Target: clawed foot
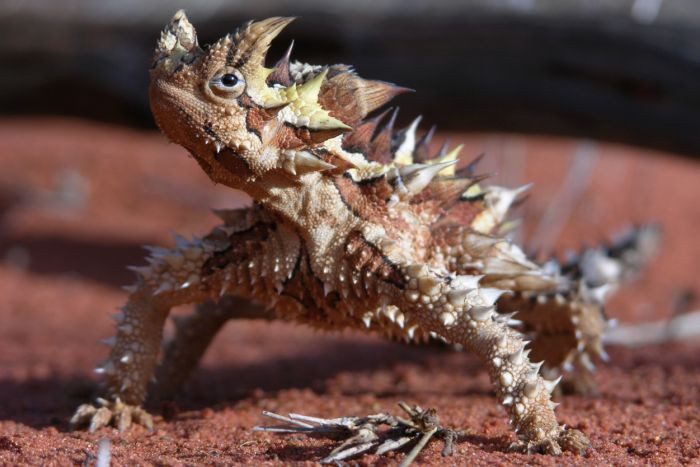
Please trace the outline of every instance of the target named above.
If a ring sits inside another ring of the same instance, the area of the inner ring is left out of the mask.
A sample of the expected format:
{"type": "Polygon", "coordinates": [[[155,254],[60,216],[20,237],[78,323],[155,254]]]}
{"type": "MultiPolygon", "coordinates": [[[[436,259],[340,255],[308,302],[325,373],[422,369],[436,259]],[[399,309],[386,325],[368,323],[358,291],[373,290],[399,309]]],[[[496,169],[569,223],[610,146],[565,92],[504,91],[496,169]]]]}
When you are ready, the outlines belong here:
{"type": "Polygon", "coordinates": [[[566,451],[581,455],[585,454],[590,447],[590,442],[584,433],[579,430],[573,429],[563,429],[560,433],[557,439],[549,439],[538,442],[528,442],[521,440],[511,444],[509,450],[516,452],[531,454],[539,453],[553,455],[561,455],[563,451],[566,451]]]}
{"type": "Polygon", "coordinates": [[[396,417],[390,414],[382,413],[361,417],[344,417],[332,419],[325,419],[290,413],[288,417],[269,412],[262,412],[266,416],[284,422],[284,425],[255,427],[254,430],[286,434],[293,433],[302,433],[311,436],[344,441],[320,462],[324,463],[335,463],[374,449],[377,455],[400,449],[410,444],[414,444],[413,448],[404,459],[400,466],[408,466],[433,437],[439,437],[444,440],[445,446],[442,452],[443,456],[450,456],[453,451],[453,443],[457,437],[457,432],[441,426],[436,411],[432,409],[424,410],[417,406],[411,407],[401,401],[399,405],[410,418],[396,417]],[[379,431],[382,425],[388,426],[385,430],[379,431]]]}
{"type": "Polygon", "coordinates": [[[114,401],[109,401],[102,398],[96,398],[97,406],[89,404],[84,404],[78,407],[70,422],[71,428],[74,429],[83,426],[89,426],[89,431],[93,432],[101,428],[113,424],[121,433],[129,428],[133,423],[142,425],[150,431],[153,431],[153,420],[150,414],[140,407],[125,404],[118,398],[114,401]]]}
{"type": "Polygon", "coordinates": [[[560,434],[558,442],[562,450],[572,452],[579,455],[584,455],[591,446],[590,440],[588,438],[584,433],[576,429],[564,429],[560,434]]]}

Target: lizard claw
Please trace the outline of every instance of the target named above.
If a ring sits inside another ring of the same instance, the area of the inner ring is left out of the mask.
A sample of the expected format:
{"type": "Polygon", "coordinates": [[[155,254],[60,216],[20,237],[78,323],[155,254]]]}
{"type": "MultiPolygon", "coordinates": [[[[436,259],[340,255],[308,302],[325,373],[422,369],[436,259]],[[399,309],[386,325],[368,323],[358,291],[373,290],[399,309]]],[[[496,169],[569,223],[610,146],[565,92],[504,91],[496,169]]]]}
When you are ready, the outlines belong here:
{"type": "Polygon", "coordinates": [[[79,406],[69,422],[72,429],[76,429],[82,426],[88,426],[89,432],[94,432],[102,428],[111,424],[115,426],[120,432],[124,432],[133,424],[138,424],[143,426],[150,431],[153,431],[153,420],[151,415],[139,406],[125,404],[117,397],[113,402],[99,397],[96,401],[96,405],[88,404],[83,404],[79,406]]]}
{"type": "Polygon", "coordinates": [[[572,452],[583,456],[591,446],[590,441],[584,433],[576,429],[563,429],[559,436],[558,442],[563,450],[572,452]]]}
{"type": "Polygon", "coordinates": [[[547,439],[545,440],[536,442],[519,440],[510,444],[507,451],[525,454],[535,454],[537,453],[558,456],[562,454],[562,450],[558,442],[552,439],[547,439]]]}
{"type": "Polygon", "coordinates": [[[557,438],[558,439],[547,439],[535,442],[528,442],[521,440],[516,441],[509,446],[509,451],[530,454],[538,453],[559,456],[564,451],[568,451],[582,456],[590,447],[590,441],[580,430],[572,429],[562,429],[557,438]]]}

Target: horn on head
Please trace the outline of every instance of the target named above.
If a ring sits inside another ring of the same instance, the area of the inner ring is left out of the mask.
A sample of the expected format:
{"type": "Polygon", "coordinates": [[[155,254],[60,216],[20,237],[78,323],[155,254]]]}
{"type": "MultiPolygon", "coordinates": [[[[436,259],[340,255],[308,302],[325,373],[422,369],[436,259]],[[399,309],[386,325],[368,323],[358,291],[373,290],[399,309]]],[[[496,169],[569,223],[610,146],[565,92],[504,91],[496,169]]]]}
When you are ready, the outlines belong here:
{"type": "Polygon", "coordinates": [[[265,108],[273,108],[290,103],[286,91],[269,87],[266,80],[276,69],[264,67],[266,56],[272,41],[285,27],[296,18],[290,17],[275,17],[257,22],[250,22],[237,30],[235,34],[228,35],[212,46],[209,52],[210,55],[215,54],[225,59],[225,64],[240,71],[247,84],[246,92],[253,100],[257,104],[265,108]]]}
{"type": "Polygon", "coordinates": [[[257,22],[252,22],[238,30],[233,40],[232,54],[227,59],[227,65],[231,66],[240,70],[243,75],[249,80],[264,72],[264,65],[266,56],[273,39],[278,36],[283,29],[296,18],[291,17],[273,17],[257,22]]]}
{"type": "Polygon", "coordinates": [[[189,21],[184,11],[179,9],[174,15],[170,22],[166,25],[157,44],[154,60],[155,62],[164,58],[178,59],[187,54],[197,50],[201,50],[198,45],[197,37],[195,28],[189,21]]]}

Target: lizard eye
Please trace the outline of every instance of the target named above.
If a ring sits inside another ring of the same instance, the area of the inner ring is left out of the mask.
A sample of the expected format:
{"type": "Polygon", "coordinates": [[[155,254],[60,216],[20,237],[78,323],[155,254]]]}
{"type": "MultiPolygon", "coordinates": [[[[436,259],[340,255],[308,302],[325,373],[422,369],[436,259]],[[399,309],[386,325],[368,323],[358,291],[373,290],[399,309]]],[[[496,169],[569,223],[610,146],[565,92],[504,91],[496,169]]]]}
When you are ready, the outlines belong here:
{"type": "Polygon", "coordinates": [[[238,78],[233,74],[228,73],[230,74],[226,74],[221,77],[221,84],[226,87],[234,87],[238,82],[238,78]]]}
{"type": "Polygon", "coordinates": [[[226,98],[235,98],[242,94],[245,88],[245,82],[243,76],[236,70],[223,70],[212,78],[209,83],[212,92],[218,96],[226,98]]]}

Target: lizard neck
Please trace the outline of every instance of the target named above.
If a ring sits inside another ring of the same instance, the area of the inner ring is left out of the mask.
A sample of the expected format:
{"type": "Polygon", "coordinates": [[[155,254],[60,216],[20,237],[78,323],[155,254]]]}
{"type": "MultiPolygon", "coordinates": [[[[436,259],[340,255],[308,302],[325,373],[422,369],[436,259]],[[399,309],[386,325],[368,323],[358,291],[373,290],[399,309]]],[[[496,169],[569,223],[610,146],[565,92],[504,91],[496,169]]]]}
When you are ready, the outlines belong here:
{"type": "Polygon", "coordinates": [[[295,229],[303,239],[310,257],[314,273],[325,282],[332,281],[337,272],[336,258],[341,258],[349,232],[360,228],[362,222],[343,200],[331,177],[318,172],[301,175],[298,180],[292,180],[283,174],[271,174],[256,183],[249,192],[264,209],[277,215],[295,229]]]}

